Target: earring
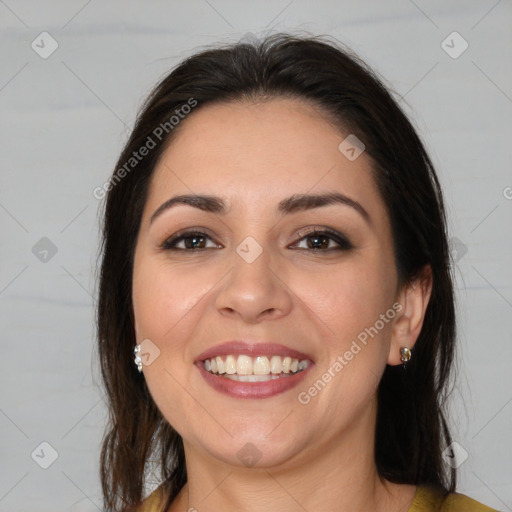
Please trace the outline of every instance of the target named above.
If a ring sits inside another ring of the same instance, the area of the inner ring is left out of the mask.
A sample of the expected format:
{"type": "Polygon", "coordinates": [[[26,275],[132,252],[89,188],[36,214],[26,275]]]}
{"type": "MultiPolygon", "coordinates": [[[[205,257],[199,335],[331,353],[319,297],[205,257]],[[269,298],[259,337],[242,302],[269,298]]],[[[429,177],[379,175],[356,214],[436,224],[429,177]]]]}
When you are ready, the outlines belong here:
{"type": "Polygon", "coordinates": [[[407,362],[411,359],[412,355],[411,350],[407,347],[404,347],[400,348],[401,359],[402,363],[406,363],[407,362]]]}
{"type": "Polygon", "coordinates": [[[134,353],[135,357],[134,362],[137,366],[139,372],[142,372],[142,360],[140,356],[141,346],[138,344],[136,344],[134,348],[134,353]]]}

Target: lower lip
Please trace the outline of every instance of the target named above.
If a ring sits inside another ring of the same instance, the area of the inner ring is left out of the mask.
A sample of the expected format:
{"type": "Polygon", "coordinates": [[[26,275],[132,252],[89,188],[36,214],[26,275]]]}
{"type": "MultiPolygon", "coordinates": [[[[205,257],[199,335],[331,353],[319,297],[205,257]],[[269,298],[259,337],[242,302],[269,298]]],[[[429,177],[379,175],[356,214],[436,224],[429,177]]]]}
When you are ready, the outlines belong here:
{"type": "Polygon", "coordinates": [[[251,398],[255,399],[271,397],[287,391],[298,385],[304,378],[313,365],[312,364],[306,369],[292,376],[260,382],[242,382],[233,380],[210,373],[204,367],[204,362],[201,361],[196,364],[202,376],[211,387],[220,392],[235,398],[251,398]]]}

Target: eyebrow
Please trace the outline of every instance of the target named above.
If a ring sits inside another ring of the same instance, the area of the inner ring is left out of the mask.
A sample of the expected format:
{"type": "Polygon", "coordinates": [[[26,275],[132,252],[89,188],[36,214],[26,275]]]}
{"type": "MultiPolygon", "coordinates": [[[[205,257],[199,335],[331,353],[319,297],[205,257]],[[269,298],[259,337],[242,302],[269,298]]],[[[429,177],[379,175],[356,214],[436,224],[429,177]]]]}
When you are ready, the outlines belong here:
{"type": "MultiPolygon", "coordinates": [[[[302,211],[321,207],[334,204],[339,204],[350,207],[357,211],[364,219],[369,224],[371,224],[371,219],[368,213],[360,203],[340,193],[334,192],[322,194],[295,194],[279,202],[278,207],[278,211],[283,214],[290,214],[298,211],[302,211]]],[[[150,224],[159,216],[164,212],[179,204],[185,204],[209,213],[224,214],[228,213],[228,209],[224,200],[220,197],[208,195],[180,195],[170,198],[157,208],[150,218],[150,224]]]]}

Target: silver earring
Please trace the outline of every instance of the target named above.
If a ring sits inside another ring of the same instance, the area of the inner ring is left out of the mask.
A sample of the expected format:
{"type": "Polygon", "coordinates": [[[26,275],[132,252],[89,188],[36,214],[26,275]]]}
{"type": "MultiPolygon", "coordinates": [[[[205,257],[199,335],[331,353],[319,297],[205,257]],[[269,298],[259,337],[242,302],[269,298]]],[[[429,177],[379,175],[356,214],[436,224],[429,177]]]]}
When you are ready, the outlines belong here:
{"type": "Polygon", "coordinates": [[[139,372],[142,372],[142,360],[140,356],[141,346],[138,344],[136,344],[134,348],[134,353],[135,357],[134,362],[137,366],[139,372]]]}

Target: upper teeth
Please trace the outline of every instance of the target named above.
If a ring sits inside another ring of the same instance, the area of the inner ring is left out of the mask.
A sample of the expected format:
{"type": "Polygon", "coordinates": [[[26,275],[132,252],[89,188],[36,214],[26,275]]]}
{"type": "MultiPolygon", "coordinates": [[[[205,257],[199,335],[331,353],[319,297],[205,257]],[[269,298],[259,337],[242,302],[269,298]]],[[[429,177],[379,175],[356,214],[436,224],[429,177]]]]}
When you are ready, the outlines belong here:
{"type": "Polygon", "coordinates": [[[283,358],[277,355],[270,356],[270,360],[267,356],[258,356],[253,358],[246,355],[228,355],[224,357],[218,356],[204,360],[204,366],[206,370],[212,373],[225,374],[231,375],[235,374],[242,375],[264,375],[285,373],[285,374],[298,372],[307,368],[311,362],[307,359],[301,360],[292,358],[288,356],[283,358]]]}

